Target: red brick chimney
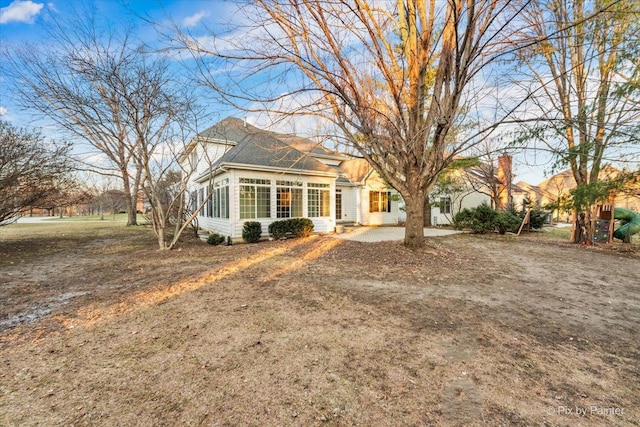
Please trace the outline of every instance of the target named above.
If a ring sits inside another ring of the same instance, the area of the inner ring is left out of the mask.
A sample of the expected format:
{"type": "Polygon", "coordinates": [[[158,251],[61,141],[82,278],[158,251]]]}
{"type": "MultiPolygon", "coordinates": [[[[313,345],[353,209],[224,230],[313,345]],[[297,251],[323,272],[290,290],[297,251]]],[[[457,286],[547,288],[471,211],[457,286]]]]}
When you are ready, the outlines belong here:
{"type": "Polygon", "coordinates": [[[498,197],[499,203],[498,210],[505,210],[512,202],[512,155],[504,154],[498,158],[498,168],[497,172],[498,184],[498,197]]]}

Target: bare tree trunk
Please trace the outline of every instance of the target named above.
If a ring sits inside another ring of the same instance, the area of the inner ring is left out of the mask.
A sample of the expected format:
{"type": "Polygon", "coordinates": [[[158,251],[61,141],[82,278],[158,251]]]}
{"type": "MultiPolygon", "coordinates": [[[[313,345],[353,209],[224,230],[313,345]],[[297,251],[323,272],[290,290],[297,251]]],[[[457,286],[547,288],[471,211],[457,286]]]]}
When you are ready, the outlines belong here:
{"type": "Polygon", "coordinates": [[[425,198],[422,192],[418,192],[418,193],[405,198],[407,218],[405,226],[405,237],[404,244],[409,247],[415,248],[424,246],[424,208],[425,198]]]}
{"type": "Polygon", "coordinates": [[[137,225],[137,219],[135,205],[135,199],[137,199],[137,194],[134,199],[128,173],[126,170],[122,170],[123,184],[123,191],[125,195],[125,199],[127,216],[127,226],[133,226],[137,225]]]}
{"type": "Polygon", "coordinates": [[[429,227],[432,226],[431,215],[431,203],[429,195],[428,194],[425,198],[424,203],[424,217],[423,222],[425,227],[429,227]]]}

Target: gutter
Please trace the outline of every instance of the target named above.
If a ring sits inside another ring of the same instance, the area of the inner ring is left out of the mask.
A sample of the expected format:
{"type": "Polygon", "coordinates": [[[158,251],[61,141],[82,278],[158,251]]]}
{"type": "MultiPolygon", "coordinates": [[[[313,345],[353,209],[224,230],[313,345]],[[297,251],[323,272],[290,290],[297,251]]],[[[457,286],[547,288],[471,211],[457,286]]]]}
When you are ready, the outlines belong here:
{"type": "Polygon", "coordinates": [[[211,177],[226,172],[230,169],[267,172],[273,172],[281,174],[289,174],[312,176],[319,176],[337,179],[340,174],[332,172],[312,171],[300,169],[285,169],[277,167],[230,163],[225,162],[220,164],[214,171],[209,171],[197,177],[194,181],[200,183],[205,181],[211,177]]]}

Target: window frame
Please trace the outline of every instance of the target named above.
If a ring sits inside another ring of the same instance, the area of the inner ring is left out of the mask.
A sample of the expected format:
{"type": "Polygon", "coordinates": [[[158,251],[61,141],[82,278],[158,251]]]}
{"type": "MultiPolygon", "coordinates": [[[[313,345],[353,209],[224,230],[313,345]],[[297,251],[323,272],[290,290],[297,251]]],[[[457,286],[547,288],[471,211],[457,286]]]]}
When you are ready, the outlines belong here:
{"type": "Polygon", "coordinates": [[[452,200],[450,196],[440,196],[439,204],[440,212],[441,214],[448,215],[452,214],[452,200]]]}
{"type": "Polygon", "coordinates": [[[276,183],[276,218],[280,219],[295,218],[303,217],[303,185],[301,182],[289,181],[284,181],[278,180],[276,183]],[[288,199],[287,203],[283,203],[283,194],[288,194],[288,199]]]}
{"type": "Polygon", "coordinates": [[[272,218],[271,211],[271,180],[267,179],[239,178],[239,195],[238,202],[239,210],[238,214],[240,220],[261,219],[268,219],[272,218]],[[250,206],[245,199],[243,205],[243,200],[247,193],[251,195],[253,200],[249,200],[250,206]],[[247,211],[251,216],[247,217],[247,211]]]}
{"type": "Polygon", "coordinates": [[[391,213],[391,191],[381,191],[369,190],[369,213],[391,213]]]}
{"type": "Polygon", "coordinates": [[[330,184],[313,183],[309,183],[307,187],[307,213],[309,218],[318,218],[329,217],[331,216],[330,203],[330,184]]]}
{"type": "Polygon", "coordinates": [[[229,219],[229,179],[227,178],[214,183],[213,198],[214,199],[212,216],[215,218],[229,219]]]}

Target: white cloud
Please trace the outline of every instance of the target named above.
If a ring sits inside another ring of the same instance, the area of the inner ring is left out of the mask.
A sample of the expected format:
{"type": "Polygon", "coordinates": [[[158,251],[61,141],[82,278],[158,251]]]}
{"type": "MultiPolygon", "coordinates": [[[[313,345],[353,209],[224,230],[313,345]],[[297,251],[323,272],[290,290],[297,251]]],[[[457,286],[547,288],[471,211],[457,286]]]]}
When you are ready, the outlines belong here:
{"type": "Polygon", "coordinates": [[[8,112],[7,108],[0,106],[0,116],[4,116],[8,114],[8,112]]]}
{"type": "Polygon", "coordinates": [[[34,21],[35,16],[39,14],[44,5],[43,3],[35,3],[30,0],[23,1],[21,0],[15,0],[10,5],[0,9],[0,24],[5,24],[11,22],[22,22],[32,24],[34,21]]]}
{"type": "Polygon", "coordinates": [[[187,17],[183,19],[182,24],[185,27],[193,27],[197,25],[201,20],[203,18],[209,15],[209,13],[205,11],[201,11],[191,16],[187,17]]]}

